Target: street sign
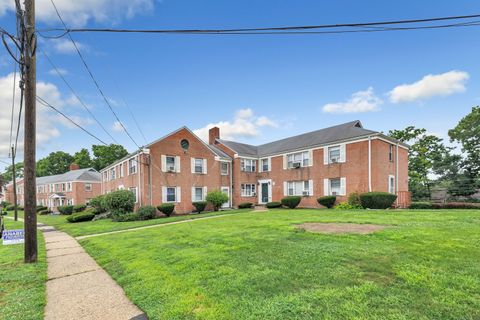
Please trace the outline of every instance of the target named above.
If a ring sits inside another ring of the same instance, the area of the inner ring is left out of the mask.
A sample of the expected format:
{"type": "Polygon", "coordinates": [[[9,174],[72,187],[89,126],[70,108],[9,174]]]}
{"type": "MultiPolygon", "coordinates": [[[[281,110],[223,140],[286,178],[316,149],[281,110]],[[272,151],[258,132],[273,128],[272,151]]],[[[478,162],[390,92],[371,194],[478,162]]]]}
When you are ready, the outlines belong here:
{"type": "Polygon", "coordinates": [[[18,229],[16,230],[4,230],[2,237],[3,239],[3,245],[19,244],[24,243],[24,230],[22,229],[18,229]]]}

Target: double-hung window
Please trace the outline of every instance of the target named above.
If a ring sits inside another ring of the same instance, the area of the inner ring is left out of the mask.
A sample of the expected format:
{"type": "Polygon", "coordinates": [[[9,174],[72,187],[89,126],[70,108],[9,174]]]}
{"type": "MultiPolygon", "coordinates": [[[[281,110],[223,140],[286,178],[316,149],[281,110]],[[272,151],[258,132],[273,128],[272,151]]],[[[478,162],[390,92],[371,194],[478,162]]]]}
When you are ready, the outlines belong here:
{"type": "Polygon", "coordinates": [[[194,193],[192,199],[194,201],[204,201],[205,197],[204,192],[204,188],[202,187],[194,187],[193,190],[194,193]]]}
{"type": "Polygon", "coordinates": [[[85,191],[92,191],[92,184],[90,183],[85,183],[85,191]]]}
{"type": "Polygon", "coordinates": [[[131,187],[130,186],[129,191],[133,193],[135,197],[135,203],[139,202],[138,201],[137,188],[135,187],[131,187]]]}
{"type": "Polygon", "coordinates": [[[394,194],[395,194],[395,177],[393,175],[389,175],[388,182],[388,192],[394,194]]]}
{"type": "Polygon", "coordinates": [[[261,162],[261,167],[262,172],[266,172],[270,171],[269,164],[269,159],[267,158],[265,158],[260,160],[261,162]]]}
{"type": "Polygon", "coordinates": [[[328,150],[329,163],[335,163],[340,162],[341,153],[340,146],[332,146],[334,147],[329,147],[328,150]]]}
{"type": "Polygon", "coordinates": [[[221,162],[221,175],[227,175],[229,174],[228,169],[229,171],[229,166],[228,162],[221,162]]]}
{"type": "Polygon", "coordinates": [[[287,195],[292,196],[309,196],[310,194],[310,182],[308,181],[291,181],[287,182],[287,195]]]}
{"type": "Polygon", "coordinates": [[[300,152],[287,155],[287,167],[290,168],[294,168],[305,167],[310,165],[310,153],[307,151],[303,152],[300,152]]]}
{"type": "Polygon", "coordinates": [[[202,159],[196,159],[198,158],[194,159],[194,172],[197,173],[203,173],[204,171],[204,166],[203,168],[204,162],[204,160],[202,159]]]}
{"type": "Polygon", "coordinates": [[[114,167],[110,169],[110,180],[115,180],[116,178],[116,167],[114,167]]]}
{"type": "Polygon", "coordinates": [[[254,184],[242,184],[241,187],[241,196],[246,197],[251,197],[255,196],[256,189],[256,185],[254,184]]]}
{"type": "Polygon", "coordinates": [[[134,158],[130,158],[128,162],[129,170],[129,175],[131,175],[137,173],[137,160],[134,158]]]}
{"type": "Polygon", "coordinates": [[[177,195],[176,194],[176,187],[167,187],[166,190],[166,201],[169,202],[176,202],[177,195]]]}
{"type": "Polygon", "coordinates": [[[170,172],[174,172],[176,171],[176,167],[175,158],[174,156],[167,156],[165,157],[166,165],[166,170],[170,172]]]}
{"type": "Polygon", "coordinates": [[[330,191],[330,195],[341,195],[342,192],[341,187],[341,179],[339,178],[335,178],[337,179],[330,179],[330,185],[329,187],[330,191]]]}
{"type": "Polygon", "coordinates": [[[72,183],[70,182],[68,182],[66,186],[67,186],[67,192],[71,192],[72,190],[72,183]]]}
{"type": "Polygon", "coordinates": [[[119,175],[121,178],[124,177],[124,166],[122,162],[119,166],[120,175],[119,173],[119,175]]]}
{"type": "Polygon", "coordinates": [[[389,160],[390,162],[394,162],[394,147],[391,143],[389,146],[389,160]]]}
{"type": "Polygon", "coordinates": [[[246,172],[256,172],[256,160],[250,159],[241,159],[241,171],[246,172]]]}

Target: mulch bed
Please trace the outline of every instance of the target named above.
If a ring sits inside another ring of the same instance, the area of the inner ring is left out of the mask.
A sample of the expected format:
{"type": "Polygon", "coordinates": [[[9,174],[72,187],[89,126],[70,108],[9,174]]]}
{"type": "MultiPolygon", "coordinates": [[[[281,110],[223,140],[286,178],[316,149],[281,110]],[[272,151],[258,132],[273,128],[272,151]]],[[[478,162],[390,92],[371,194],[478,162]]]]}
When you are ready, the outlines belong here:
{"type": "Polygon", "coordinates": [[[297,226],[297,227],[309,232],[329,234],[344,234],[348,233],[359,234],[368,234],[383,230],[387,227],[383,225],[367,224],[341,223],[304,223],[297,226]]]}

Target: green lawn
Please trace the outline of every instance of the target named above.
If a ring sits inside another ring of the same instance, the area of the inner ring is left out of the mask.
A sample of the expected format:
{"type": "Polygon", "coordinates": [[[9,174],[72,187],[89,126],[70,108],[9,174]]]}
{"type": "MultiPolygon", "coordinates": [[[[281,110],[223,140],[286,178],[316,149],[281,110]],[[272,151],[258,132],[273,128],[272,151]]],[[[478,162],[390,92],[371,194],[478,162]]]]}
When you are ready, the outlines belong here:
{"type": "MultiPolygon", "coordinates": [[[[184,220],[195,219],[211,216],[226,214],[234,214],[236,213],[249,211],[252,209],[243,209],[241,210],[231,210],[215,212],[210,212],[199,214],[182,215],[165,218],[161,218],[143,221],[119,222],[114,222],[110,219],[99,220],[91,222],[67,223],[65,215],[37,215],[37,221],[54,227],[59,230],[66,232],[73,236],[78,236],[109,232],[151,225],[163,224],[165,223],[184,220]]],[[[24,212],[19,210],[19,217],[23,218],[24,212]]],[[[12,217],[14,212],[12,211],[7,214],[12,217]]]]}
{"type": "MultiPolygon", "coordinates": [[[[0,246],[0,319],[11,320],[43,319],[44,307],[46,302],[45,297],[46,266],[44,241],[40,232],[39,235],[39,262],[35,264],[23,264],[23,257],[24,247],[20,244],[4,246],[2,243],[0,246]]],[[[5,225],[6,229],[23,229],[23,223],[5,219],[5,225]]]]}
{"type": "Polygon", "coordinates": [[[247,213],[214,219],[85,239],[80,242],[87,250],[114,278],[125,290],[128,296],[152,319],[480,319],[480,210],[386,211],[286,210],[272,210],[267,213],[247,213]],[[370,235],[328,235],[299,231],[295,227],[299,222],[339,222],[375,223],[390,226],[384,230],[370,235]]]}

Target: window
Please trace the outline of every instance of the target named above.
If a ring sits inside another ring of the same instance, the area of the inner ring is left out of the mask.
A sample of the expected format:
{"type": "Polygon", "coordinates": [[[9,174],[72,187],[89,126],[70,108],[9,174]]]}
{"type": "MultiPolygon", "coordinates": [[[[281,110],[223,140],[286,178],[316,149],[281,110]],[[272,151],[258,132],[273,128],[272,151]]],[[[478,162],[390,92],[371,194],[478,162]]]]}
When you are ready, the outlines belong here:
{"type": "Polygon", "coordinates": [[[174,156],[167,156],[165,157],[166,165],[166,171],[173,172],[175,172],[176,171],[175,158],[174,156]]]}
{"type": "Polygon", "coordinates": [[[37,193],[44,193],[44,186],[37,186],[37,193]]]}
{"type": "Polygon", "coordinates": [[[394,150],[394,146],[390,144],[389,147],[389,161],[392,162],[394,161],[393,150],[394,150]]]}
{"type": "Polygon", "coordinates": [[[167,187],[166,197],[166,201],[169,202],[175,202],[176,200],[176,188],[174,187],[167,187]]]}
{"type": "Polygon", "coordinates": [[[340,195],[342,194],[341,185],[341,179],[337,178],[338,179],[330,179],[330,185],[329,187],[330,191],[330,195],[340,195]]]}
{"type": "Polygon", "coordinates": [[[308,151],[304,151],[306,152],[301,152],[287,155],[287,167],[290,168],[294,168],[305,167],[310,165],[310,155],[308,151]]]}
{"type": "Polygon", "coordinates": [[[388,182],[388,192],[394,194],[395,194],[395,177],[393,175],[389,175],[388,182]]]}
{"type": "Polygon", "coordinates": [[[106,171],[103,173],[103,177],[104,179],[102,180],[107,181],[108,181],[108,171],[106,171]]]}
{"type": "Polygon", "coordinates": [[[309,196],[310,194],[310,185],[309,181],[291,181],[287,182],[287,195],[292,196],[309,196]]]}
{"type": "Polygon", "coordinates": [[[60,192],[61,190],[61,184],[55,184],[55,192],[60,192]]]}
{"type": "Polygon", "coordinates": [[[256,160],[250,159],[241,159],[241,171],[246,172],[256,172],[256,160]]]}
{"type": "Polygon", "coordinates": [[[229,172],[227,171],[229,170],[228,163],[226,162],[221,162],[221,175],[228,175],[229,172]]]}
{"type": "Polygon", "coordinates": [[[119,168],[120,174],[119,172],[120,177],[124,177],[124,166],[122,162],[119,166],[119,168]]]}
{"type": "Polygon", "coordinates": [[[62,192],[65,192],[66,190],[66,185],[67,184],[63,183],[61,185],[62,192]]]}
{"type": "Polygon", "coordinates": [[[74,203],[73,199],[67,199],[67,205],[74,205],[74,203]]]}
{"type": "Polygon", "coordinates": [[[135,187],[131,187],[130,186],[129,191],[133,193],[135,197],[135,203],[139,202],[138,201],[137,188],[135,187]]]}
{"type": "Polygon", "coordinates": [[[67,192],[71,192],[72,190],[72,184],[73,183],[69,182],[67,184],[67,192]]]}
{"type": "Polygon", "coordinates": [[[270,170],[269,165],[269,159],[267,158],[263,158],[265,159],[261,159],[261,164],[262,172],[268,172],[270,170]]]}
{"type": "Polygon", "coordinates": [[[242,184],[241,187],[241,196],[246,197],[251,197],[255,196],[256,189],[256,185],[254,184],[242,184]]]}
{"type": "Polygon", "coordinates": [[[203,159],[194,159],[194,172],[197,173],[202,173],[204,172],[203,163],[204,163],[203,159]]]}
{"type": "Polygon", "coordinates": [[[116,168],[114,167],[115,168],[111,168],[110,171],[110,180],[112,180],[116,179],[116,168]]]}
{"type": "Polygon", "coordinates": [[[340,148],[340,146],[335,146],[333,147],[329,147],[328,150],[329,163],[335,163],[340,162],[341,153],[340,148]]]}
{"type": "Polygon", "coordinates": [[[49,190],[50,192],[54,192],[54,184],[50,184],[49,186],[49,190]]]}
{"type": "Polygon", "coordinates": [[[202,187],[194,187],[193,190],[194,192],[192,201],[203,201],[204,199],[204,188],[202,187]]]}
{"type": "Polygon", "coordinates": [[[130,158],[128,162],[128,168],[129,175],[131,175],[137,173],[137,162],[135,158],[130,158]]]}
{"type": "Polygon", "coordinates": [[[85,183],[85,191],[92,191],[92,184],[90,183],[85,183]]]}

